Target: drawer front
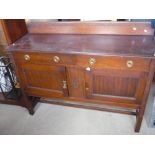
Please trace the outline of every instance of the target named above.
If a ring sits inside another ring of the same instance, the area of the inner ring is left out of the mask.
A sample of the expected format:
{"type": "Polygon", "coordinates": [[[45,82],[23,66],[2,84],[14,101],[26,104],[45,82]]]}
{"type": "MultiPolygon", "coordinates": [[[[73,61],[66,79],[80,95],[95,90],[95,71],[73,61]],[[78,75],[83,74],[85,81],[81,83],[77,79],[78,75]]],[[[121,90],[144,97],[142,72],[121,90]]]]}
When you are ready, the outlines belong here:
{"type": "Polygon", "coordinates": [[[131,70],[148,71],[150,66],[150,62],[151,62],[149,58],[130,57],[112,56],[103,56],[83,55],[73,55],[69,54],[51,53],[43,53],[35,52],[37,53],[30,52],[32,53],[20,52],[22,53],[16,52],[18,53],[14,53],[14,57],[15,61],[21,62],[24,63],[28,63],[45,64],[49,64],[47,65],[53,64],[71,66],[83,67],[87,68],[88,67],[93,68],[116,69],[131,70]]]}
{"type": "Polygon", "coordinates": [[[60,65],[73,65],[75,64],[75,60],[74,60],[73,56],[62,54],[54,53],[50,54],[52,53],[42,53],[44,52],[40,53],[36,52],[37,53],[33,53],[27,52],[29,53],[23,52],[19,53],[18,51],[17,53],[13,53],[13,54],[15,61],[21,62],[24,63],[29,63],[44,64],[48,64],[48,65],[52,64],[57,65],[55,64],[60,65]]]}
{"type": "Polygon", "coordinates": [[[92,56],[88,55],[90,56],[77,56],[76,63],[77,65],[82,67],[99,68],[115,69],[132,70],[147,71],[149,70],[150,62],[151,62],[150,59],[143,58],[131,57],[125,57],[107,56],[92,56]]]}

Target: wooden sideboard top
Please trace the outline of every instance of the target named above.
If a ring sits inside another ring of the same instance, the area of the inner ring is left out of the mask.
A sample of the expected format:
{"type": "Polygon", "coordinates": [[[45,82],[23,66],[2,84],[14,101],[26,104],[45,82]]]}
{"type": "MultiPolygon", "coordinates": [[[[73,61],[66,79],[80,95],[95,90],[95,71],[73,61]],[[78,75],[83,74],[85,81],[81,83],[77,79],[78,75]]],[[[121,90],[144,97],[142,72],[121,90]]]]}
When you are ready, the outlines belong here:
{"type": "Polygon", "coordinates": [[[10,45],[7,50],[10,52],[13,51],[17,51],[32,52],[36,51],[41,52],[56,52],[61,53],[78,54],[82,54],[103,55],[110,55],[131,56],[150,57],[154,57],[155,51],[155,43],[152,36],[138,36],[116,35],[100,35],[74,34],[31,34],[29,33],[24,36],[16,41],[15,43],[10,45]]]}

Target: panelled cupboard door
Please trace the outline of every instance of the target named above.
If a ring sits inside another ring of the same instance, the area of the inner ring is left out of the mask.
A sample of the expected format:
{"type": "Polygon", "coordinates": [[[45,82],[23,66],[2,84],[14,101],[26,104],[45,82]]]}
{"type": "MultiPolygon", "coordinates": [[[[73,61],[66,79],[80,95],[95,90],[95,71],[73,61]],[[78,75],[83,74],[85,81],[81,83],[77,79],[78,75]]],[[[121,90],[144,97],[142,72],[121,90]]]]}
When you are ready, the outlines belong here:
{"type": "Polygon", "coordinates": [[[23,63],[25,64],[18,65],[19,67],[19,75],[23,86],[26,92],[30,95],[49,97],[61,97],[68,96],[67,82],[66,75],[66,68],[62,66],[56,66],[54,65],[50,66],[44,65],[30,64],[23,63]]]}
{"type": "Polygon", "coordinates": [[[86,71],[85,74],[85,86],[86,98],[90,99],[117,102],[140,104],[141,103],[141,99],[143,95],[146,83],[147,74],[146,72],[136,71],[126,70],[100,69],[91,69],[90,71],[86,71]]]}

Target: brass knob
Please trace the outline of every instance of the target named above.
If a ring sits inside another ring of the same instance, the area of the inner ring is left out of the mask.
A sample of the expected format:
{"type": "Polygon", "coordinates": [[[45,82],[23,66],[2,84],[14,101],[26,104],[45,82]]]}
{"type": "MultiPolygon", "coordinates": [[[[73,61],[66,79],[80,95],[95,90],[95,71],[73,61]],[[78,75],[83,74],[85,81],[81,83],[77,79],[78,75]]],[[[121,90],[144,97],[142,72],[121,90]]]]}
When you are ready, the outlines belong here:
{"type": "Polygon", "coordinates": [[[87,92],[89,89],[88,87],[85,88],[87,92]]]}
{"type": "Polygon", "coordinates": [[[28,55],[24,55],[24,59],[27,61],[31,60],[30,59],[30,56],[28,55]]]}
{"type": "Polygon", "coordinates": [[[128,68],[132,68],[134,64],[132,60],[128,60],[127,62],[127,66],[128,68]]]}
{"type": "Polygon", "coordinates": [[[90,58],[89,60],[89,64],[92,65],[94,65],[96,62],[95,58],[90,58]]]}
{"type": "Polygon", "coordinates": [[[54,56],[53,59],[54,62],[57,63],[61,60],[60,59],[58,56],[54,56]]]}

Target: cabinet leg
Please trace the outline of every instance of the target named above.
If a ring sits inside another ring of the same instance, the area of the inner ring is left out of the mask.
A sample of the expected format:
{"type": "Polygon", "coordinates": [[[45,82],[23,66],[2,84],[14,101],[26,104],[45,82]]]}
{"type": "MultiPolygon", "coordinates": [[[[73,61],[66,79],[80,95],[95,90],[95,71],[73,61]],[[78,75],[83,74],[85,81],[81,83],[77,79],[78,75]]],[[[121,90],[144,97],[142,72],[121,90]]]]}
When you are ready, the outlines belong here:
{"type": "Polygon", "coordinates": [[[143,118],[138,116],[137,119],[135,127],[135,132],[139,132],[141,127],[142,120],[143,118]]]}
{"type": "Polygon", "coordinates": [[[142,122],[144,113],[144,109],[142,108],[141,110],[140,108],[138,112],[137,110],[137,115],[135,128],[135,132],[139,132],[141,127],[142,122]]]}
{"type": "Polygon", "coordinates": [[[28,109],[30,115],[33,115],[34,113],[34,109],[32,101],[26,96],[25,97],[25,101],[26,105],[25,103],[27,109],[28,109]]]}
{"type": "Polygon", "coordinates": [[[29,114],[32,115],[35,113],[33,109],[27,109],[29,110],[29,114]]]}
{"type": "Polygon", "coordinates": [[[33,115],[34,113],[34,107],[32,101],[27,97],[29,96],[27,96],[23,93],[21,98],[20,101],[23,107],[24,105],[25,109],[26,107],[29,112],[29,114],[33,115]]]}
{"type": "Polygon", "coordinates": [[[143,97],[141,106],[139,110],[137,112],[137,119],[135,128],[135,132],[139,132],[140,130],[141,125],[143,118],[144,113],[147,101],[148,95],[149,95],[149,91],[151,86],[154,74],[155,68],[155,61],[152,61],[150,67],[150,69],[149,74],[147,78],[147,82],[143,97]]]}

